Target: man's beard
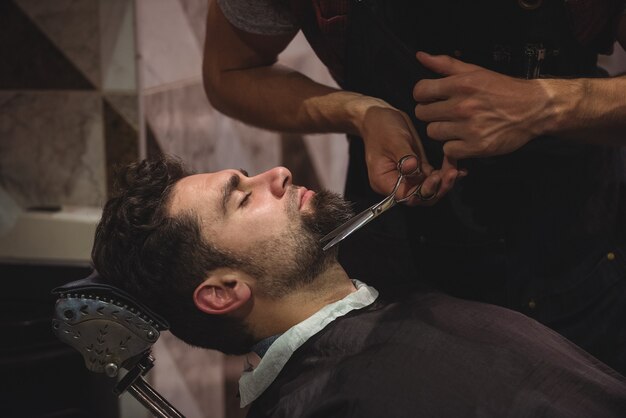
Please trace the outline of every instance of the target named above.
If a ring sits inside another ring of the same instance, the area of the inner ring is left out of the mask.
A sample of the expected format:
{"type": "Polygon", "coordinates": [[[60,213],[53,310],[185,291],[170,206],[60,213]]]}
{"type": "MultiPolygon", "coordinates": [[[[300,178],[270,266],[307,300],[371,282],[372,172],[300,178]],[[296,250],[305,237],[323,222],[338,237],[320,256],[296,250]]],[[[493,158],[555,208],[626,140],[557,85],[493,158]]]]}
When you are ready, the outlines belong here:
{"type": "Polygon", "coordinates": [[[313,196],[311,203],[313,209],[312,213],[306,213],[301,217],[304,227],[315,237],[317,249],[323,247],[318,243],[322,237],[348,220],[354,215],[350,203],[337,194],[327,190],[323,190],[313,196]]]}
{"type": "MultiPolygon", "coordinates": [[[[259,264],[265,266],[262,280],[264,293],[272,297],[280,297],[301,287],[312,283],[317,276],[322,273],[336,261],[337,253],[336,248],[327,251],[323,250],[320,240],[323,236],[345,222],[353,215],[350,204],[337,194],[324,190],[314,195],[310,201],[311,210],[301,214],[296,205],[290,205],[287,210],[290,222],[289,227],[283,236],[257,246],[259,253],[254,257],[259,264]],[[273,265],[267,266],[268,259],[273,265]]],[[[294,188],[293,195],[292,201],[297,202],[294,188]]]]}

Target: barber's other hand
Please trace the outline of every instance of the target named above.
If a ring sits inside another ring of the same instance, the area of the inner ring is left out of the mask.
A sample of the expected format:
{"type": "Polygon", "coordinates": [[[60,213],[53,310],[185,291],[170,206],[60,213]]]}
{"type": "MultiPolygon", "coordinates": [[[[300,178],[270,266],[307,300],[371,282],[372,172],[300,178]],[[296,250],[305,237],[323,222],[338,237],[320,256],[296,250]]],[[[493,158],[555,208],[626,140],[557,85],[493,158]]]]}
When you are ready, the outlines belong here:
{"type": "MultiPolygon", "coordinates": [[[[421,164],[421,175],[409,177],[399,188],[397,196],[405,196],[411,188],[421,183],[420,195],[427,198],[436,194],[434,198],[426,201],[414,196],[405,203],[410,206],[421,205],[429,206],[434,204],[446,194],[453,186],[456,179],[465,175],[465,172],[459,172],[456,167],[456,161],[446,157],[440,170],[436,170],[429,164],[418,136],[412,123],[407,115],[382,101],[380,106],[371,106],[366,112],[360,132],[365,144],[365,154],[370,184],[374,191],[383,195],[388,195],[393,189],[398,178],[397,163],[402,157],[409,154],[417,155],[421,164]]],[[[407,171],[415,168],[406,166],[407,171]]]]}
{"type": "Polygon", "coordinates": [[[428,123],[427,130],[429,137],[436,140],[445,141],[444,154],[454,159],[500,155],[513,152],[541,134],[541,127],[546,122],[548,95],[537,80],[526,80],[509,77],[444,55],[434,56],[419,51],[416,58],[425,66],[445,77],[438,79],[423,79],[414,86],[413,95],[416,101],[415,114],[417,118],[428,123]]]}

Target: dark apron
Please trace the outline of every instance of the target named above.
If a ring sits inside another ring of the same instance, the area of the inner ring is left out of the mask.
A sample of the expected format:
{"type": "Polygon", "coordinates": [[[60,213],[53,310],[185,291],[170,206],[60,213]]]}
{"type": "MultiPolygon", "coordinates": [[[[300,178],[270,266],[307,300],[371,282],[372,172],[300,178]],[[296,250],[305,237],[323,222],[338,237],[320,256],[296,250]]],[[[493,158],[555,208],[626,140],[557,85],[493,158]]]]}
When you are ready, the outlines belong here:
{"type": "MultiPolygon", "coordinates": [[[[624,260],[623,229],[617,218],[625,212],[619,201],[624,189],[624,168],[618,149],[563,141],[542,136],[510,155],[460,161],[469,171],[468,177],[459,181],[446,197],[431,208],[396,208],[341,243],[340,260],[350,275],[389,293],[419,280],[455,296],[501,305],[525,313],[550,326],[626,374],[626,328],[622,324],[626,315],[626,264],[624,260]]],[[[570,32],[562,1],[546,0],[535,10],[523,10],[515,0],[474,1],[352,0],[348,14],[344,65],[338,82],[346,89],[381,98],[412,117],[432,166],[441,166],[443,145],[426,137],[425,125],[413,117],[412,87],[420,78],[436,76],[421,68],[414,57],[417,49],[436,54],[460,55],[460,59],[517,77],[598,77],[595,51],[579,45],[570,32]]],[[[369,187],[362,140],[350,137],[350,159],[345,195],[361,210],[382,198],[369,187]]]]}

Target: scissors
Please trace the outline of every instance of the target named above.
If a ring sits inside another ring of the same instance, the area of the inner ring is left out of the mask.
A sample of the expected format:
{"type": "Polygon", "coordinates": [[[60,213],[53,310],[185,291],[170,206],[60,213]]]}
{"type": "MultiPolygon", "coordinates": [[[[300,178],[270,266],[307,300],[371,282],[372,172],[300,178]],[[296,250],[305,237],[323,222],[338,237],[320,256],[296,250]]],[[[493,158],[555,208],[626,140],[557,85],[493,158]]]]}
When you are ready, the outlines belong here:
{"type": "Polygon", "coordinates": [[[328,250],[350,235],[354,232],[393,207],[398,203],[404,202],[410,199],[411,197],[419,194],[421,188],[421,184],[417,186],[404,197],[400,199],[396,198],[396,194],[404,178],[421,174],[421,170],[418,157],[415,155],[404,155],[397,163],[398,178],[391,193],[380,202],[373,205],[359,214],[353,217],[323,237],[320,242],[323,246],[324,251],[328,250]],[[403,170],[403,164],[409,159],[415,159],[417,163],[415,169],[405,173],[403,170]]]}

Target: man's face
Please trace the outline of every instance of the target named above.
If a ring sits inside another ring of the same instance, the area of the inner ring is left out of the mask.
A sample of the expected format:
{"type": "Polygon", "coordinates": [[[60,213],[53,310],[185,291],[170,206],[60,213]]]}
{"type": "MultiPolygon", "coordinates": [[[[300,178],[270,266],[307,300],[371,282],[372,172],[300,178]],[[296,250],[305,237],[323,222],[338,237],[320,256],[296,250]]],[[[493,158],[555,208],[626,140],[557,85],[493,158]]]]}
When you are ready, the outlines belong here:
{"type": "Polygon", "coordinates": [[[181,179],[174,187],[170,209],[171,214],[193,213],[197,217],[205,239],[216,247],[253,266],[260,276],[259,280],[264,282],[263,290],[271,295],[280,296],[300,283],[306,283],[325,268],[334,257],[334,252],[324,253],[319,243],[320,237],[350,217],[349,207],[345,201],[332,193],[324,192],[317,193],[291,184],[291,174],[286,168],[278,167],[253,177],[249,177],[241,171],[231,170],[194,175],[181,179]]]}

